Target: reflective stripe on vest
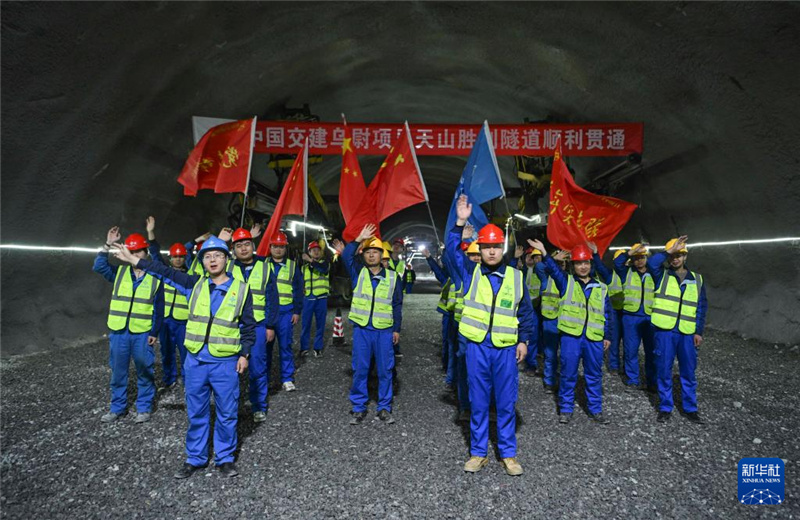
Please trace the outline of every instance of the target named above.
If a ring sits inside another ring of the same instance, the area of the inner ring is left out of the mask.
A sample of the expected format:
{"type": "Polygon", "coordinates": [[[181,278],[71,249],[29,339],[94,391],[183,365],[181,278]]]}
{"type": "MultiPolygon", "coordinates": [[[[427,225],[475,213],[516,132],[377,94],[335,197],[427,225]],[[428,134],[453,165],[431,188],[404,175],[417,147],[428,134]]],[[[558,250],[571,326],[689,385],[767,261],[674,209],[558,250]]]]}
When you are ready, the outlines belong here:
{"type": "Polygon", "coordinates": [[[330,291],[329,273],[321,273],[307,265],[303,265],[304,287],[304,292],[305,296],[315,296],[320,297],[329,295],[330,291]]]}
{"type": "Polygon", "coordinates": [[[188,270],[188,274],[195,275],[204,276],[205,270],[201,260],[200,261],[200,256],[199,251],[194,257],[190,266],[188,270]]]}
{"type": "Polygon", "coordinates": [[[534,307],[539,307],[540,303],[541,282],[533,267],[526,267],[527,271],[525,279],[526,286],[534,307]]]}
{"type": "Polygon", "coordinates": [[[583,336],[585,326],[586,337],[593,341],[601,341],[604,336],[605,314],[605,299],[608,291],[606,285],[601,282],[590,282],[595,284],[591,291],[588,302],[583,289],[573,276],[569,274],[567,282],[567,290],[561,302],[558,320],[558,329],[567,334],[578,337],[583,336]]]}
{"type": "Polygon", "coordinates": [[[556,319],[558,316],[561,297],[556,287],[552,277],[548,276],[548,278],[545,290],[541,295],[541,310],[542,316],[548,319],[556,319]]]}
{"type": "Polygon", "coordinates": [[[292,285],[295,269],[295,264],[293,260],[287,259],[284,266],[282,266],[276,277],[277,288],[279,296],[279,302],[281,306],[290,305],[293,301],[293,290],[292,285]]]}
{"type": "Polygon", "coordinates": [[[483,342],[489,332],[494,347],[507,347],[518,344],[518,308],[523,296],[523,285],[522,274],[519,270],[507,267],[499,291],[495,294],[488,276],[484,276],[481,269],[481,264],[476,264],[472,273],[471,286],[464,298],[464,307],[459,326],[459,332],[468,339],[477,343],[483,342]]]}
{"type": "Polygon", "coordinates": [[[175,288],[168,284],[164,284],[164,294],[165,298],[164,317],[171,317],[176,320],[183,321],[188,320],[188,301],[186,297],[183,293],[177,291],[175,288]]]}
{"type": "Polygon", "coordinates": [[[364,266],[360,272],[358,280],[352,296],[351,307],[348,317],[351,321],[361,326],[367,326],[372,318],[372,326],[377,329],[386,329],[392,327],[394,322],[393,317],[392,299],[398,278],[394,272],[386,270],[387,276],[381,279],[374,291],[371,283],[372,273],[364,266]]]}
{"type": "Polygon", "coordinates": [[[134,293],[131,275],[132,270],[131,266],[126,265],[118,267],[113,288],[107,322],[109,329],[116,331],[125,330],[126,326],[131,333],[142,333],[150,331],[153,323],[154,303],[155,296],[161,282],[151,275],[145,274],[134,293]]]}
{"type": "Polygon", "coordinates": [[[201,350],[204,344],[208,344],[209,353],[216,357],[228,357],[236,354],[241,350],[239,324],[245,300],[250,287],[242,281],[234,279],[227,291],[223,300],[212,318],[211,313],[211,302],[209,285],[207,277],[203,277],[195,285],[189,300],[189,318],[187,323],[185,340],[184,344],[188,351],[195,354],[201,350]]]}
{"type": "Polygon", "coordinates": [[[624,306],[624,294],[622,281],[618,274],[614,271],[612,275],[611,284],[608,285],[609,298],[610,298],[613,308],[617,310],[622,310],[624,306]]]}
{"type": "Polygon", "coordinates": [[[638,311],[643,304],[646,315],[651,315],[654,301],[654,282],[652,276],[647,272],[642,278],[638,272],[629,267],[625,282],[623,291],[624,301],[623,309],[628,312],[634,313],[638,311]]]}
{"type": "MultiPolygon", "coordinates": [[[[262,322],[266,317],[266,289],[269,281],[273,273],[273,265],[267,261],[256,260],[251,271],[246,283],[248,284],[252,297],[254,318],[256,322],[262,322]]],[[[230,271],[234,279],[244,282],[245,281],[243,269],[239,264],[233,264],[230,271]]]]}
{"type": "Polygon", "coordinates": [[[449,308],[449,298],[450,288],[452,284],[452,280],[448,279],[443,286],[440,293],[440,297],[439,302],[437,307],[439,311],[446,314],[452,311],[449,308]]]}
{"type": "Polygon", "coordinates": [[[401,279],[402,279],[406,271],[406,267],[404,262],[400,259],[396,260],[390,259],[393,264],[392,268],[400,275],[401,279]]]}
{"type": "Polygon", "coordinates": [[[686,286],[682,294],[677,276],[665,272],[660,285],[655,295],[651,318],[652,324],[662,330],[672,330],[678,321],[678,330],[684,334],[694,334],[696,330],[696,316],[700,293],[702,289],[703,279],[701,275],[691,272],[694,280],[684,279],[682,285],[686,286]]]}

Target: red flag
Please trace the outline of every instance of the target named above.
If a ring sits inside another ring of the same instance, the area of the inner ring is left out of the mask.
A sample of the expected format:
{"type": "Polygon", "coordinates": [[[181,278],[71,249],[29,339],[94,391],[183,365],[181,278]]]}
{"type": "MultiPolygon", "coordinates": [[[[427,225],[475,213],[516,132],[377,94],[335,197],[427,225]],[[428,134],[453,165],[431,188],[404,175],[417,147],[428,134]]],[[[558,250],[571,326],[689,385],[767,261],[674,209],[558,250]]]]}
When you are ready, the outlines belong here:
{"type": "Polygon", "coordinates": [[[344,137],[342,145],[342,167],[340,179],[339,198],[339,203],[345,222],[348,223],[356,212],[367,191],[366,187],[352,142],[352,133],[345,121],[344,126],[344,137]]]}
{"type": "Polygon", "coordinates": [[[353,241],[367,223],[377,224],[397,212],[415,204],[428,201],[428,196],[417,160],[408,125],[407,123],[379,170],[376,176],[370,184],[365,196],[343,233],[343,237],[348,241],[353,241]]]}
{"type": "Polygon", "coordinates": [[[550,209],[548,218],[547,233],[548,240],[559,248],[568,250],[579,244],[591,241],[597,245],[598,253],[602,256],[614,238],[629,220],[637,205],[620,199],[593,194],[577,186],[562,158],[559,145],[554,158],[550,187],[550,209]]]}
{"type": "Polygon", "coordinates": [[[206,132],[191,152],[178,178],[178,182],[184,186],[184,195],[196,196],[199,189],[212,189],[217,193],[246,192],[248,187],[256,119],[235,121],[213,127],[206,132]]]}
{"type": "Polygon", "coordinates": [[[308,206],[307,191],[308,139],[306,138],[303,149],[296,159],[288,176],[267,227],[258,246],[257,254],[264,256],[269,254],[269,243],[272,237],[280,228],[282,220],[285,215],[293,215],[306,216],[308,206]]]}

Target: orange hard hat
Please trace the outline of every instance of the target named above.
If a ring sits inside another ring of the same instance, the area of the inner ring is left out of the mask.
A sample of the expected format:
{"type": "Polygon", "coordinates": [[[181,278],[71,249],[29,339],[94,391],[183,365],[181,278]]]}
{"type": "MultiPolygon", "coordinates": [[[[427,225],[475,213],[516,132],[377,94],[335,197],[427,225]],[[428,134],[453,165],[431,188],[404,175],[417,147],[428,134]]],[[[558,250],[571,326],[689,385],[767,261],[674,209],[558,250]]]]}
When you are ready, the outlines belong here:
{"type": "Polygon", "coordinates": [[[169,254],[171,257],[186,256],[187,252],[185,246],[179,243],[174,243],[169,250],[169,254]]]}
{"type": "Polygon", "coordinates": [[[149,244],[146,238],[142,235],[138,233],[133,233],[128,236],[125,240],[125,246],[131,251],[136,251],[148,248],[149,244]]]}
{"type": "Polygon", "coordinates": [[[470,243],[466,251],[467,254],[480,254],[480,250],[477,241],[470,243]]]}
{"type": "Polygon", "coordinates": [[[488,224],[479,230],[477,242],[479,244],[499,244],[505,242],[505,238],[504,233],[501,228],[493,224],[488,224]]]}
{"type": "Polygon", "coordinates": [[[592,254],[591,250],[587,246],[583,244],[579,244],[572,249],[571,254],[571,258],[573,262],[578,261],[590,261],[592,258],[592,254]]]}
{"type": "MultiPolygon", "coordinates": [[[[666,243],[665,248],[668,251],[678,240],[677,238],[673,238],[666,243]]],[[[688,253],[688,249],[684,244],[684,247],[679,250],[678,253],[688,253]]]]}
{"type": "Polygon", "coordinates": [[[270,241],[270,245],[283,246],[288,245],[288,238],[286,234],[282,232],[278,231],[272,236],[270,241]]]}
{"type": "Polygon", "coordinates": [[[624,251],[626,250],[621,249],[614,252],[613,259],[619,258],[618,257],[626,252],[624,251]]]}
{"type": "Polygon", "coordinates": [[[252,240],[252,236],[250,232],[246,229],[242,228],[238,228],[233,232],[232,237],[232,242],[235,242],[243,240],[252,240]]]}
{"type": "Polygon", "coordinates": [[[375,249],[384,250],[381,240],[375,237],[366,239],[362,242],[361,247],[362,251],[366,251],[368,249],[375,249]]]}

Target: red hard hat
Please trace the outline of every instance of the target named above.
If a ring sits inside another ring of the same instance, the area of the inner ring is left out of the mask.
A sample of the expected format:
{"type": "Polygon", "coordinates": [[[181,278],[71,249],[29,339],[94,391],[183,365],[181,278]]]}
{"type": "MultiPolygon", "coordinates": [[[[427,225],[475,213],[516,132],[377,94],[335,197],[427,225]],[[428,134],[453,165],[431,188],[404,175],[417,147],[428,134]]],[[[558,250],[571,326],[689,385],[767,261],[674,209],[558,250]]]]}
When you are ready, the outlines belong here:
{"type": "Polygon", "coordinates": [[[174,243],[169,250],[169,254],[171,257],[186,256],[187,252],[184,245],[178,243],[174,243]]]}
{"type": "Polygon", "coordinates": [[[201,242],[196,242],[196,250],[199,251],[202,247],[205,241],[199,241],[201,242]]]}
{"type": "Polygon", "coordinates": [[[399,244],[403,246],[404,246],[404,240],[401,238],[397,238],[393,240],[393,244],[399,244]]]}
{"type": "Polygon", "coordinates": [[[308,245],[307,249],[310,251],[312,249],[316,248],[320,248],[320,246],[318,242],[316,241],[311,241],[308,245]]]}
{"type": "Polygon", "coordinates": [[[127,248],[131,251],[136,251],[140,250],[145,249],[150,245],[144,236],[138,233],[134,233],[125,238],[125,244],[127,248]]]}
{"type": "Polygon", "coordinates": [[[571,259],[573,262],[578,261],[588,261],[592,259],[592,252],[587,246],[583,244],[579,244],[574,247],[571,252],[571,259]]]}
{"type": "Polygon", "coordinates": [[[252,240],[251,232],[243,228],[238,228],[233,232],[232,237],[232,242],[235,242],[243,240],[252,240]]]}
{"type": "Polygon", "coordinates": [[[479,230],[477,242],[479,244],[497,244],[505,242],[505,237],[501,228],[493,224],[488,224],[479,230]]]}
{"type": "Polygon", "coordinates": [[[270,241],[270,245],[284,246],[288,245],[288,236],[284,233],[279,231],[275,233],[272,237],[270,241]]]}
{"type": "Polygon", "coordinates": [[[460,245],[460,247],[462,251],[466,251],[471,243],[464,241],[462,241],[460,245]]]}

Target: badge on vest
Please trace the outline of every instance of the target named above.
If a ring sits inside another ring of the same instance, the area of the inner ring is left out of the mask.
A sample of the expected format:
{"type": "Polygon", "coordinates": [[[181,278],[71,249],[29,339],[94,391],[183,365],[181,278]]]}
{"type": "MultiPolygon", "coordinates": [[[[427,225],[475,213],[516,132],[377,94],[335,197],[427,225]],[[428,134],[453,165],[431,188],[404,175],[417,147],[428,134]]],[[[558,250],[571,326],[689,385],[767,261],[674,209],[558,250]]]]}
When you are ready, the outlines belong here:
{"type": "Polygon", "coordinates": [[[511,309],[513,305],[513,301],[511,300],[503,299],[502,301],[501,299],[500,305],[501,307],[511,309]]]}

